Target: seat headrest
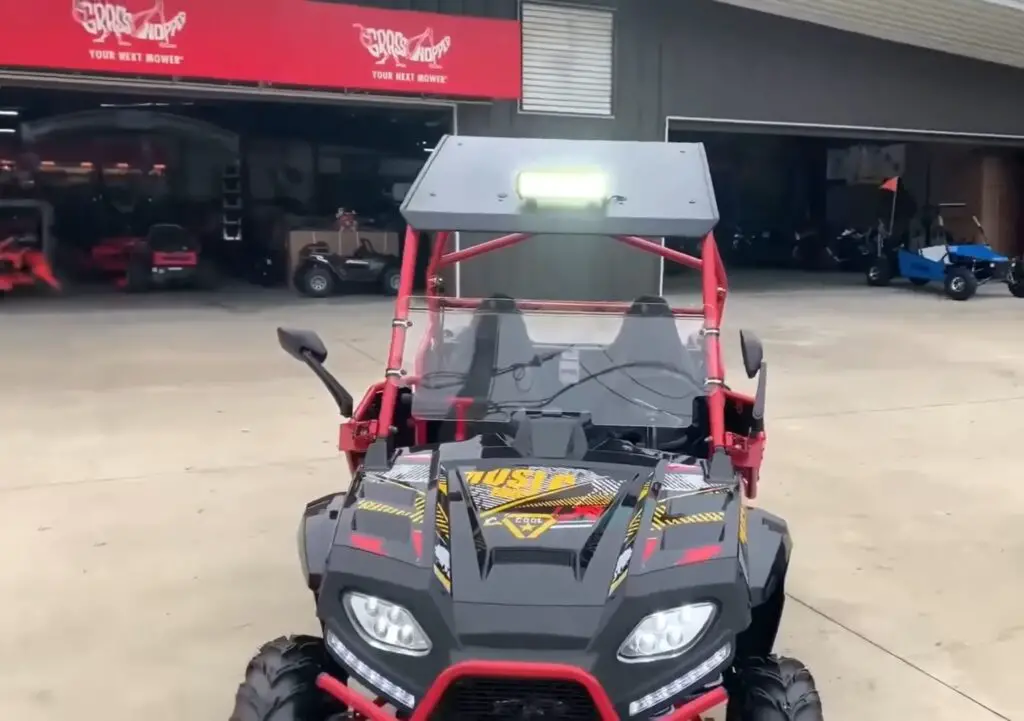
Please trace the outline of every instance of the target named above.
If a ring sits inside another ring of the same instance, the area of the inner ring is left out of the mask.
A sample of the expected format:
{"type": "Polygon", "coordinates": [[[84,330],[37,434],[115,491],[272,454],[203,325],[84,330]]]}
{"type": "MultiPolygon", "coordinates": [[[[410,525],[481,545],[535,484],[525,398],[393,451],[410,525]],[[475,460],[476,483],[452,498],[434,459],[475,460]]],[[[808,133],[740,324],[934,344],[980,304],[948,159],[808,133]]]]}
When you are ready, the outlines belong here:
{"type": "Polygon", "coordinates": [[[484,313],[516,313],[520,311],[514,299],[507,295],[501,294],[495,294],[481,301],[475,312],[484,313]]]}
{"type": "Polygon", "coordinates": [[[662,317],[672,317],[672,311],[667,301],[663,298],[658,296],[643,295],[636,298],[626,313],[627,316],[662,317]]]}

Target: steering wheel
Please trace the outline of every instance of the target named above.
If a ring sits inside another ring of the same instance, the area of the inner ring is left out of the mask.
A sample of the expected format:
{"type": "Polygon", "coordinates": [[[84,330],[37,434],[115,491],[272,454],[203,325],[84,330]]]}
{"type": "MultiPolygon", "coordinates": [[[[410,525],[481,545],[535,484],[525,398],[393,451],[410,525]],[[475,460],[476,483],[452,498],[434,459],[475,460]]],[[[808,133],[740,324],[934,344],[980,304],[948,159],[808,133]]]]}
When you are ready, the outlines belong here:
{"type": "Polygon", "coordinates": [[[359,246],[355,252],[353,257],[367,257],[365,256],[376,254],[376,251],[370,240],[364,237],[359,237],[359,246]]]}

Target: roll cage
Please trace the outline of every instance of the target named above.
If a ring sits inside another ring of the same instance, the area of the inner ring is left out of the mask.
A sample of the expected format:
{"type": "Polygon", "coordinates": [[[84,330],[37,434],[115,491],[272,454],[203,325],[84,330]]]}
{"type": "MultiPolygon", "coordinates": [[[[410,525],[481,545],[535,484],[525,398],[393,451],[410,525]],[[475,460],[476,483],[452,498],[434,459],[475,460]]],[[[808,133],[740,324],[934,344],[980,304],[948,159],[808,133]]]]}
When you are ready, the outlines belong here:
{"type": "MultiPolygon", "coordinates": [[[[404,237],[400,287],[395,306],[385,378],[372,385],[340,429],[339,449],[347,454],[352,472],[365,463],[369,468],[371,447],[420,446],[433,442],[428,422],[413,415],[411,399],[422,373],[426,342],[414,350],[406,349],[417,264],[425,231],[435,233],[427,267],[426,304],[431,327],[446,309],[476,309],[485,299],[445,296],[441,272],[465,261],[521,243],[536,235],[605,235],[633,248],[701,272],[701,307],[671,307],[672,316],[703,319],[710,456],[724,453],[744,479],[746,494],[755,496],[764,440],[763,426],[753,414],[755,398],[727,388],[719,336],[729,285],[712,230],[719,218],[702,145],[608,141],[577,141],[446,136],[438,145],[405,198],[401,210],[408,224],[404,237]],[[598,207],[548,210],[513,201],[516,174],[525,168],[580,167],[581,160],[606,170],[615,180],[614,195],[598,207]],[[661,236],[704,237],[700,258],[680,252],[648,238],[661,236]],[[505,234],[462,249],[449,250],[455,231],[505,234]]],[[[519,309],[565,313],[625,315],[630,302],[514,300],[519,309]]],[[[465,430],[461,417],[456,417],[456,441],[465,430]]]]}

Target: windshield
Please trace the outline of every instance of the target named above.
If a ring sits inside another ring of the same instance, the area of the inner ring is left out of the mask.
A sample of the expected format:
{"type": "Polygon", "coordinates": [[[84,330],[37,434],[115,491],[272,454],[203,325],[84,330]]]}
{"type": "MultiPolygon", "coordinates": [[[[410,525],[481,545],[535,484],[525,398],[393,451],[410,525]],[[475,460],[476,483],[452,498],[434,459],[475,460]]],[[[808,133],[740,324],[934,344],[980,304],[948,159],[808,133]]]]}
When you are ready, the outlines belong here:
{"type": "Polygon", "coordinates": [[[692,424],[695,400],[705,395],[706,366],[701,317],[674,317],[665,302],[634,303],[626,314],[617,314],[524,310],[510,299],[489,299],[473,310],[446,308],[437,312],[431,325],[426,299],[411,298],[406,353],[411,373],[417,377],[412,413],[423,420],[465,419],[508,422],[517,411],[588,414],[592,423],[604,426],[685,428],[692,424]]]}

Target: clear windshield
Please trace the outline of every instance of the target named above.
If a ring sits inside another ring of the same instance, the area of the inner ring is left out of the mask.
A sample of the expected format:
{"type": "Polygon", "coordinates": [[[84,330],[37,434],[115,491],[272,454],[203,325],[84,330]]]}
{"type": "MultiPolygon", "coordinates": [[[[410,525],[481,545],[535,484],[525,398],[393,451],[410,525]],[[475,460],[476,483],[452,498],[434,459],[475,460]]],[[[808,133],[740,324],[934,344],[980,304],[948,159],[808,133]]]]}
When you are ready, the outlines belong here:
{"type": "Polygon", "coordinates": [[[701,317],[674,318],[665,304],[634,304],[626,314],[618,315],[521,310],[510,300],[490,300],[478,309],[443,309],[432,326],[425,299],[413,298],[410,311],[411,326],[406,347],[406,367],[418,377],[412,413],[419,418],[439,420],[462,417],[478,421],[508,421],[517,410],[588,414],[595,426],[685,428],[692,424],[695,400],[705,395],[706,368],[701,317]]]}

